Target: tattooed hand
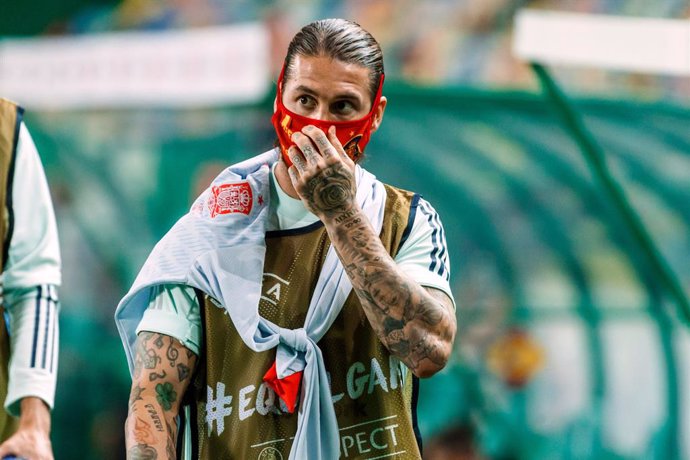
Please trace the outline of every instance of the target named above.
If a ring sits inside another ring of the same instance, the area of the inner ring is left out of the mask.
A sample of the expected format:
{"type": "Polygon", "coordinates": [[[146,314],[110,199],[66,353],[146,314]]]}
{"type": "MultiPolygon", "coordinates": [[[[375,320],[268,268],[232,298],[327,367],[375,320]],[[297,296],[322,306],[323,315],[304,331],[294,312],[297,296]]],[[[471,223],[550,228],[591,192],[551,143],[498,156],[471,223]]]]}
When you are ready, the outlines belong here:
{"type": "Polygon", "coordinates": [[[323,220],[335,217],[357,208],[356,197],[356,183],[354,175],[354,163],[347,155],[335,134],[335,128],[331,127],[327,135],[320,129],[311,125],[304,128],[302,132],[294,133],[292,139],[298,146],[289,148],[288,154],[293,164],[288,171],[294,188],[308,209],[323,220]]]}

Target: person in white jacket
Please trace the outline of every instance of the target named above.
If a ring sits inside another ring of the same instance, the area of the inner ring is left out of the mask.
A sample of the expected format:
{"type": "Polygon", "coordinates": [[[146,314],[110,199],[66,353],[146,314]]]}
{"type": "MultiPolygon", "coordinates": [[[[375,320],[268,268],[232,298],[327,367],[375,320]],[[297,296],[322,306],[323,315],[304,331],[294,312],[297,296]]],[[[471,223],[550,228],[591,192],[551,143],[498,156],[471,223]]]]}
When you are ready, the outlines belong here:
{"type": "Polygon", "coordinates": [[[0,458],[12,456],[34,460],[54,459],[50,437],[50,412],[54,404],[58,358],[58,314],[59,306],[57,289],[61,282],[61,262],[55,218],[50,195],[40,158],[28,130],[22,120],[23,109],[6,100],[0,98],[0,180],[4,218],[1,226],[2,268],[1,282],[3,320],[0,324],[0,397],[4,397],[4,410],[0,416],[0,458]]]}

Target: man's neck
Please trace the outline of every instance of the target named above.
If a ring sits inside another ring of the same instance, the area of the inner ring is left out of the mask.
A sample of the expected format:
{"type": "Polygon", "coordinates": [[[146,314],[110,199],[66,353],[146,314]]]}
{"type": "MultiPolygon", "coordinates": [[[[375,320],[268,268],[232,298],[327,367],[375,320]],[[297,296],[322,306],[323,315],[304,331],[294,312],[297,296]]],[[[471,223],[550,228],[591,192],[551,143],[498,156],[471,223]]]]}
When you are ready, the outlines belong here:
{"type": "Polygon", "coordinates": [[[295,199],[300,199],[297,193],[292,184],[288,171],[288,169],[284,161],[281,159],[277,164],[274,170],[274,174],[281,189],[289,196],[295,199]]]}

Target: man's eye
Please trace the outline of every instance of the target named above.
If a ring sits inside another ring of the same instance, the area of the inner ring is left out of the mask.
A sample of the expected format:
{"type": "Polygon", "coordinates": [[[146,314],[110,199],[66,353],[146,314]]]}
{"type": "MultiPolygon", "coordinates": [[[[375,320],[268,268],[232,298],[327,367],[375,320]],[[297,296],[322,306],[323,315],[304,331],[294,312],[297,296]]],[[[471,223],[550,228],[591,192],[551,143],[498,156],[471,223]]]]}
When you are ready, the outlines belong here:
{"type": "Polygon", "coordinates": [[[354,106],[348,101],[336,101],[332,106],[333,111],[338,114],[347,114],[353,111],[354,110],[354,106]]]}
{"type": "Polygon", "coordinates": [[[312,102],[310,97],[306,96],[300,96],[298,99],[299,104],[307,106],[311,104],[312,102]]]}

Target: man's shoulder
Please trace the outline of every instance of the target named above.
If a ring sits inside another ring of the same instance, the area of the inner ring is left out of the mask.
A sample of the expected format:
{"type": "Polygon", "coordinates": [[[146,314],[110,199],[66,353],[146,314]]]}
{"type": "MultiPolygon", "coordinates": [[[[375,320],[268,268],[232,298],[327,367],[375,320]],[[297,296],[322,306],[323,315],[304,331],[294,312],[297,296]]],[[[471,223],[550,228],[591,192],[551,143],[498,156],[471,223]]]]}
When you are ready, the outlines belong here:
{"type": "Polygon", "coordinates": [[[386,204],[388,208],[398,208],[402,207],[409,208],[416,207],[420,197],[418,193],[404,189],[399,187],[384,183],[384,187],[386,191],[387,199],[386,204]]]}
{"type": "Polygon", "coordinates": [[[403,197],[413,197],[419,194],[415,192],[396,186],[386,183],[383,184],[389,197],[395,195],[403,197]]]}
{"type": "Polygon", "coordinates": [[[23,114],[24,109],[16,102],[6,98],[2,97],[0,97],[0,109],[14,111],[18,111],[23,114]]]}

